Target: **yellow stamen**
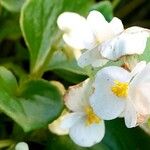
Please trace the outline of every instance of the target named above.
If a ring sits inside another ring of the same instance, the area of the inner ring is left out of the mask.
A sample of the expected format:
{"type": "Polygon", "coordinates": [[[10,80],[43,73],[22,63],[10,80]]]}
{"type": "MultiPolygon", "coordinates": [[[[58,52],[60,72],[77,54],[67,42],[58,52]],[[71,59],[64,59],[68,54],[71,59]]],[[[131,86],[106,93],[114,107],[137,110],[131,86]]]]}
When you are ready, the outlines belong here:
{"type": "Polygon", "coordinates": [[[91,107],[87,107],[85,108],[86,118],[86,124],[88,125],[92,125],[90,124],[96,123],[96,124],[100,123],[100,121],[101,119],[94,113],[92,108],[91,107]]]}
{"type": "Polygon", "coordinates": [[[114,84],[111,88],[111,90],[116,96],[121,97],[127,97],[128,93],[128,89],[129,83],[125,82],[121,82],[117,80],[114,81],[115,85],[114,84]]]}

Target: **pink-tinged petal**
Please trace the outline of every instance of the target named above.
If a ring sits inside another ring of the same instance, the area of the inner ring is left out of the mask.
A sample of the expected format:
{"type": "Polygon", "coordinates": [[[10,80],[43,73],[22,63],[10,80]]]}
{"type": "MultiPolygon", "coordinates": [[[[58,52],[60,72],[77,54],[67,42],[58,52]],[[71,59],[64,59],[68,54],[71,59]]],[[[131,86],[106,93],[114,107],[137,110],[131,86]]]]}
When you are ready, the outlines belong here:
{"type": "Polygon", "coordinates": [[[67,93],[66,93],[64,98],[66,106],[71,110],[75,112],[83,112],[88,105],[89,107],[89,96],[92,94],[93,90],[91,84],[92,86],[92,81],[88,79],[83,82],[77,85],[70,87],[67,93]]]}
{"type": "Polygon", "coordinates": [[[125,82],[129,82],[130,80],[130,73],[120,67],[110,66],[112,67],[108,67],[104,68],[97,73],[96,76],[94,84],[95,91],[94,92],[90,98],[90,103],[93,108],[93,109],[98,116],[103,118],[105,120],[110,120],[119,117],[120,115],[123,111],[125,107],[125,104],[127,100],[125,97],[119,97],[114,94],[111,89],[114,85],[114,81],[125,82]]]}
{"type": "MultiPolygon", "coordinates": [[[[145,119],[150,113],[150,91],[149,93],[150,85],[150,64],[148,64],[144,69],[133,78],[130,84],[129,90],[129,94],[131,101],[132,99],[132,103],[133,103],[135,108],[138,115],[138,116],[143,116],[145,119]]],[[[137,121],[140,122],[142,121],[137,121]]],[[[140,118],[142,117],[138,117],[140,118]]]]}
{"type": "Polygon", "coordinates": [[[87,125],[85,121],[85,118],[82,119],[81,118],[78,122],[77,121],[75,125],[70,128],[69,134],[72,140],[77,144],[83,147],[90,147],[94,145],[95,144],[100,142],[104,136],[105,132],[105,126],[103,121],[101,120],[102,121],[98,124],[87,125]]]}

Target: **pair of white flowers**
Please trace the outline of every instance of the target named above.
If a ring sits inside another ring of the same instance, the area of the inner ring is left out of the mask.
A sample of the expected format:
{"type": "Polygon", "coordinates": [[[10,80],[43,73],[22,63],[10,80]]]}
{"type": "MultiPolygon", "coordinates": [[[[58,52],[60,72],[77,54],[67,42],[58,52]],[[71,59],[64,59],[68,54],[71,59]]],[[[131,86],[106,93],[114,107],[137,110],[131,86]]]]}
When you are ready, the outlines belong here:
{"type": "Polygon", "coordinates": [[[115,17],[108,23],[100,12],[94,10],[90,12],[87,18],[85,18],[76,13],[68,12],[62,13],[58,18],[57,23],[60,29],[64,32],[63,37],[64,41],[70,46],[76,50],[74,51],[84,50],[84,51],[80,56],[78,60],[78,63],[80,67],[85,67],[89,65],[96,67],[102,66],[110,60],[116,60],[125,55],[142,54],[144,51],[146,45],[147,39],[148,36],[149,38],[150,33],[147,29],[139,27],[131,27],[124,30],[123,24],[122,24],[121,20],[115,17]]]}
{"type": "MultiPolygon", "coordinates": [[[[70,112],[64,116],[60,127],[63,129],[68,129],[68,132],[73,141],[80,146],[87,147],[91,146],[101,141],[104,136],[105,130],[104,120],[110,120],[119,117],[124,117],[126,126],[130,128],[142,123],[149,117],[150,111],[150,97],[149,93],[150,85],[150,79],[149,75],[150,71],[150,64],[146,64],[144,61],[137,64],[133,70],[128,71],[121,67],[113,66],[106,67],[98,71],[93,79],[89,79],[78,85],[71,87],[65,95],[65,103],[70,112]]],[[[85,50],[80,56],[78,60],[79,66],[83,68],[90,65],[94,67],[102,66],[110,60],[116,60],[123,56],[143,53],[146,46],[147,39],[150,34],[148,30],[140,27],[132,27],[124,30],[121,20],[115,17],[108,23],[100,12],[96,11],[91,11],[87,18],[87,19],[75,13],[67,12],[60,15],[57,21],[59,28],[64,32],[63,37],[64,40],[68,45],[77,50],[85,50]]]]}

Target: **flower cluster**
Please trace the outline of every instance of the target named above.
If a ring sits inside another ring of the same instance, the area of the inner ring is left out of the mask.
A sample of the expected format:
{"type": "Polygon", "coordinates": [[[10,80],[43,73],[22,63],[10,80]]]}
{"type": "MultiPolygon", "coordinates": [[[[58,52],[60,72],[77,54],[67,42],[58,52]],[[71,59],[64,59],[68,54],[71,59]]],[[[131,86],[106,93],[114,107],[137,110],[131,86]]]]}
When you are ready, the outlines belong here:
{"type": "Polygon", "coordinates": [[[104,120],[111,120],[120,117],[124,117],[126,126],[129,128],[135,127],[146,122],[150,114],[150,96],[149,92],[150,86],[150,63],[146,64],[145,61],[138,62],[138,60],[134,61],[133,56],[143,54],[147,43],[147,39],[150,35],[150,30],[136,26],[125,29],[124,28],[121,20],[115,17],[109,22],[107,22],[101,13],[97,11],[91,11],[87,17],[85,18],[75,13],[69,12],[65,12],[60,15],[57,21],[58,26],[63,33],[63,39],[67,44],[76,50],[83,51],[77,61],[79,66],[83,68],[91,67],[97,71],[91,76],[80,84],[70,87],[64,97],[65,104],[69,111],[70,112],[64,115],[59,127],[67,131],[73,141],[77,144],[84,147],[89,147],[101,141],[104,136],[105,130],[104,120]],[[122,65],[119,66],[115,65],[109,65],[108,61],[117,61],[122,60],[122,65]]]}

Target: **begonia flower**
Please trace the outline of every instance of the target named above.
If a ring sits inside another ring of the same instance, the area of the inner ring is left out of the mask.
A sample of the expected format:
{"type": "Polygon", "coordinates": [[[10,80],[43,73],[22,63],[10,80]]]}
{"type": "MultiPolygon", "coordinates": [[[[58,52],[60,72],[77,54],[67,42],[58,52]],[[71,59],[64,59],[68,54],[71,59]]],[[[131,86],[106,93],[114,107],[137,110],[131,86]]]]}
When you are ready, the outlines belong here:
{"type": "Polygon", "coordinates": [[[71,111],[70,114],[67,114],[63,121],[60,128],[69,129],[69,135],[74,142],[79,145],[83,147],[88,147],[92,146],[97,143],[101,141],[104,136],[105,130],[104,121],[94,113],[92,108],[89,103],[89,97],[93,91],[90,80],[87,80],[82,83],[78,85],[71,87],[70,87],[68,92],[65,96],[65,103],[68,109],[71,111]]]}
{"type": "Polygon", "coordinates": [[[70,46],[75,49],[86,49],[86,50],[81,56],[78,60],[78,62],[79,66],[84,67],[90,65],[94,67],[96,67],[104,65],[108,60],[102,58],[101,54],[100,53],[97,48],[97,46],[106,40],[107,40],[120,33],[124,30],[121,20],[115,17],[110,21],[112,22],[107,22],[104,17],[101,13],[95,10],[91,11],[87,17],[88,18],[85,18],[76,13],[70,12],[65,12],[61,14],[58,18],[57,23],[59,28],[64,32],[63,37],[64,41],[70,46]]]}
{"type": "Polygon", "coordinates": [[[150,97],[149,93],[150,85],[150,62],[147,66],[145,62],[141,62],[137,64],[137,66],[130,72],[120,67],[114,66],[105,67],[96,74],[95,80],[93,85],[95,89],[94,92],[90,98],[90,103],[93,108],[94,112],[99,116],[100,116],[105,120],[109,120],[114,119],[122,115],[125,119],[125,123],[128,128],[134,127],[145,122],[147,119],[150,113],[150,97]]]}

